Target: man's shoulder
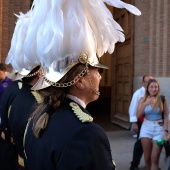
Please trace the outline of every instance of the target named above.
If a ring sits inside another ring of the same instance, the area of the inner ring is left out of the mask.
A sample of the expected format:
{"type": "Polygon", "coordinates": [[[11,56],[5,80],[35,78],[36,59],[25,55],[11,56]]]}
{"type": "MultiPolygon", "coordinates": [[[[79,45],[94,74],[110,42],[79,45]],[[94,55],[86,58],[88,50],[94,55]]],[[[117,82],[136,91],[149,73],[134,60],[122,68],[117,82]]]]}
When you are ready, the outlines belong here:
{"type": "Polygon", "coordinates": [[[138,89],[134,92],[134,95],[144,94],[145,93],[145,89],[142,85],[142,87],[138,89]]]}
{"type": "Polygon", "coordinates": [[[8,83],[12,83],[12,79],[11,79],[6,76],[5,79],[6,82],[8,83]]]}

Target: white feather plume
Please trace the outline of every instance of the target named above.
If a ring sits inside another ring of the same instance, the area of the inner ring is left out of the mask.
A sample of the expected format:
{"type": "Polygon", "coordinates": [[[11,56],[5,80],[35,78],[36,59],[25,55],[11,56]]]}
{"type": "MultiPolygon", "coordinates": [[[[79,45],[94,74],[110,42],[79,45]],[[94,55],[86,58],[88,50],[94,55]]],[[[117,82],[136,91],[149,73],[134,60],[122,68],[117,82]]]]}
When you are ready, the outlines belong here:
{"type": "Polygon", "coordinates": [[[130,12],[136,15],[141,15],[141,13],[137,8],[132,5],[125,3],[120,0],[103,0],[103,2],[107,3],[109,5],[113,6],[117,8],[125,8],[130,12]]]}
{"type": "Polygon", "coordinates": [[[8,55],[5,62],[7,63],[5,64],[11,64],[15,70],[20,70],[23,68],[30,68],[38,62],[38,61],[34,59],[34,56],[31,57],[33,58],[27,58],[25,55],[24,48],[23,50],[23,45],[25,42],[25,37],[26,37],[29,24],[29,23],[31,16],[31,11],[25,14],[21,13],[19,14],[21,15],[16,15],[18,18],[14,31],[11,43],[11,47],[8,53],[8,55]]]}
{"type": "Polygon", "coordinates": [[[104,3],[119,8],[126,8],[130,12],[136,15],[141,15],[140,11],[135,7],[129,4],[125,3],[120,0],[50,0],[34,0],[31,10],[29,14],[20,14],[19,18],[16,25],[11,44],[11,48],[8,55],[6,62],[7,64],[11,63],[13,67],[19,70],[27,66],[31,67],[30,66],[38,62],[45,66],[49,67],[54,61],[65,60],[66,57],[71,56],[76,60],[81,52],[87,53],[91,61],[96,54],[100,57],[106,52],[113,53],[115,46],[116,41],[123,42],[125,39],[121,26],[114,20],[112,15],[104,3]]]}

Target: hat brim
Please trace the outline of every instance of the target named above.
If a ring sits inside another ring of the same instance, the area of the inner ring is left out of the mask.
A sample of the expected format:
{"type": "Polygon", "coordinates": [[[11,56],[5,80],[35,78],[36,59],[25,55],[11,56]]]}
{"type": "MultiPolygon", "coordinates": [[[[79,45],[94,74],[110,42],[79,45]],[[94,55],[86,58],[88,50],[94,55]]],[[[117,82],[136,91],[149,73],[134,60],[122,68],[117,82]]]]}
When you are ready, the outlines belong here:
{"type": "Polygon", "coordinates": [[[23,77],[28,76],[33,69],[41,65],[39,64],[37,64],[35,65],[30,68],[24,68],[20,71],[18,71],[18,72],[22,78],[23,77]]]}
{"type": "MultiPolygon", "coordinates": [[[[48,70],[50,72],[46,74],[46,77],[49,78],[50,81],[55,82],[59,81],[72,67],[78,63],[79,62],[76,62],[71,65],[63,72],[62,73],[56,72],[52,69],[48,70]],[[57,80],[56,78],[57,76],[57,80]]],[[[45,81],[43,77],[40,77],[36,84],[30,89],[35,90],[40,90],[48,87],[52,85],[50,84],[46,81],[45,81]]],[[[109,69],[110,68],[100,63],[96,63],[98,64],[89,64],[93,67],[105,69],[109,69]]]]}
{"type": "Polygon", "coordinates": [[[40,77],[38,81],[36,83],[31,89],[32,90],[40,90],[48,87],[51,86],[50,84],[41,77],[40,77]]]}
{"type": "Polygon", "coordinates": [[[109,67],[100,63],[92,65],[90,63],[90,65],[94,67],[105,69],[109,69],[109,67]]]}

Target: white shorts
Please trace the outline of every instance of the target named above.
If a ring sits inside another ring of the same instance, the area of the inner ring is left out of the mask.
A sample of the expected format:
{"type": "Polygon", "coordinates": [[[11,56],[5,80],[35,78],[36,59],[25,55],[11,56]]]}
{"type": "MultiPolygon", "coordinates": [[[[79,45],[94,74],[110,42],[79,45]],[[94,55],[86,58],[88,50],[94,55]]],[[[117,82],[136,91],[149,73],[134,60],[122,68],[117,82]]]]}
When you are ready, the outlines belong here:
{"type": "Polygon", "coordinates": [[[164,135],[164,127],[159,125],[159,122],[162,122],[162,120],[156,121],[150,121],[146,119],[144,119],[144,123],[143,121],[142,126],[140,132],[140,138],[149,138],[155,140],[161,139],[164,135]]]}

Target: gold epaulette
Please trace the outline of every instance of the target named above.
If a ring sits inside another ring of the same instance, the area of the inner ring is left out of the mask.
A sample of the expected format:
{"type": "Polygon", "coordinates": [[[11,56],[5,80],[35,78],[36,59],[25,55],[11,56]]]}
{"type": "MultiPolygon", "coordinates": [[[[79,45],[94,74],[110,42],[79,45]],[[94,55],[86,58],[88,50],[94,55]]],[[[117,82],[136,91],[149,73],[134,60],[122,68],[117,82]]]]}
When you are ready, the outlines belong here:
{"type": "Polygon", "coordinates": [[[18,88],[21,89],[23,84],[21,83],[23,82],[18,82],[18,88]]]}
{"type": "Polygon", "coordinates": [[[72,108],[72,109],[79,120],[84,123],[85,122],[92,122],[93,120],[93,118],[88,114],[82,111],[78,105],[79,104],[77,104],[73,102],[71,102],[70,105],[72,108]]]}
{"type": "Polygon", "coordinates": [[[18,163],[21,167],[25,168],[24,160],[18,153],[18,163]]]}
{"type": "MultiPolygon", "coordinates": [[[[1,138],[4,140],[6,140],[6,137],[4,132],[2,130],[1,134],[1,138]]],[[[10,141],[13,145],[14,141],[12,135],[10,138],[10,141]]]]}
{"type": "Polygon", "coordinates": [[[39,104],[43,102],[43,99],[40,94],[36,91],[31,91],[31,92],[35,98],[37,102],[38,104],[39,102],[39,104]]]}

